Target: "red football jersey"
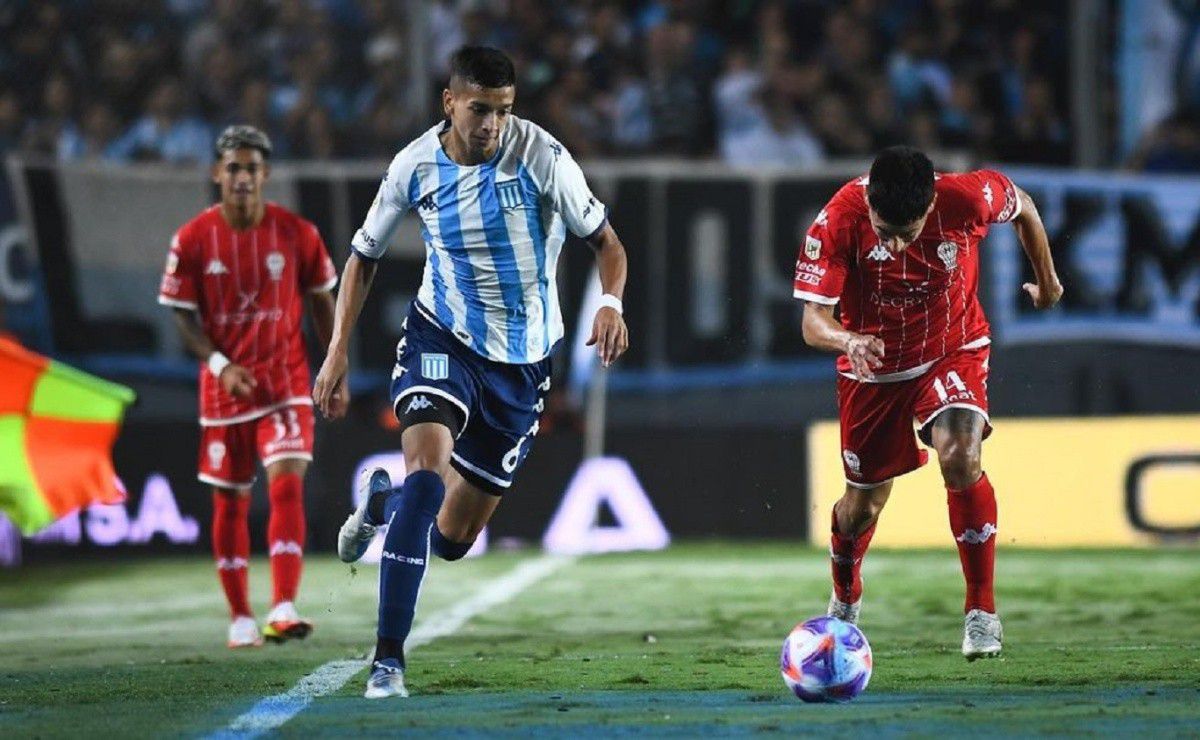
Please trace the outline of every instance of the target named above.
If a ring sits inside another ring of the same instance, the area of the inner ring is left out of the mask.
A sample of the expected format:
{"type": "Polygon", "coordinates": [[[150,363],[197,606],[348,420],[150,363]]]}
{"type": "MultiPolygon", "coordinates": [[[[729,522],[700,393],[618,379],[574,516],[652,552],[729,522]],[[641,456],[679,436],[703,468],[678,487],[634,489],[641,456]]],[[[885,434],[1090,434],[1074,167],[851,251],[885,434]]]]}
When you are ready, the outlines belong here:
{"type": "Polygon", "coordinates": [[[200,364],[200,424],[207,425],[229,424],[252,419],[288,404],[311,404],[309,371],[302,330],[304,293],[331,290],[338,276],[318,231],[313,224],[277,204],[267,203],[263,220],[254,228],[238,232],[223,219],[219,205],[209,208],[181,227],[172,240],[158,300],[165,305],[196,310],[205,332],[219,352],[252,372],[258,385],[250,399],[240,399],[226,393],[204,364],[200,364]]]}
{"type": "MultiPolygon", "coordinates": [[[[916,241],[895,255],[880,245],[869,218],[865,194],[868,177],[856,178],[842,187],[818,215],[799,250],[793,293],[799,299],[829,305],[840,303],[840,321],[847,330],[880,337],[885,345],[884,365],[875,372],[878,383],[918,377],[939,358],[959,348],[983,346],[989,342],[989,326],[977,296],[979,273],[979,244],[991,224],[1011,221],[1021,212],[1016,188],[1006,176],[990,169],[958,174],[937,174],[935,181],[936,203],[916,241]]],[[[851,375],[850,361],[843,354],[836,363],[840,373],[851,375]]]]}

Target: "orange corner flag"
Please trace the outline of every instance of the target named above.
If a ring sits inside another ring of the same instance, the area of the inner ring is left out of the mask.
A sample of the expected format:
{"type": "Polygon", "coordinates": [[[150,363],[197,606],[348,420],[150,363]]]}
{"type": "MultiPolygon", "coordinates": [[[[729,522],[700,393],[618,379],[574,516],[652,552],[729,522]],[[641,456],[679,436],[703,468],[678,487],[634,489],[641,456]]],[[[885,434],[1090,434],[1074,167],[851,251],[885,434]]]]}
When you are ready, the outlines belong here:
{"type": "Polygon", "coordinates": [[[9,338],[0,335],[0,509],[28,536],[65,515],[93,503],[118,503],[126,498],[111,462],[111,452],[126,408],[136,397],[130,388],[109,382],[31,352],[9,338]]]}

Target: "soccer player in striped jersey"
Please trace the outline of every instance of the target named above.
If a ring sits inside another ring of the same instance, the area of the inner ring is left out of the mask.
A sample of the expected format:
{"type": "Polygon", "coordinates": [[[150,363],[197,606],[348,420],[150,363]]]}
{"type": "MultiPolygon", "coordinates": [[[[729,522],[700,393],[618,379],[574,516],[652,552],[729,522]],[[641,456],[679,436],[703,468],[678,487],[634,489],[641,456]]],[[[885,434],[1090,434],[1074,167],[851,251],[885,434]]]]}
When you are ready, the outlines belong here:
{"type": "Polygon", "coordinates": [[[511,62],[500,50],[466,46],[453,54],[449,87],[442,92],[445,118],[399,152],[391,163],[361,229],[355,234],[337,302],[333,339],[312,391],[315,403],[331,419],[344,414],[346,405],[347,344],[381,257],[406,211],[418,215],[427,256],[422,283],[406,320],[390,387],[408,474],[403,484],[394,488],[383,470],[371,472],[361,483],[367,490],[361,506],[349,516],[339,535],[339,557],[350,563],[361,557],[379,524],[389,523],[382,554],[377,645],[366,697],[405,696],[403,643],[411,627],[417,595],[430,552],[450,561],[463,557],[496,508],[530,450],[550,386],[550,353],[564,333],[554,274],[567,231],[586,240],[595,252],[604,295],[589,338],[606,366],[618,358],[629,344],[621,306],[627,268],[624,248],[570,153],[541,127],[512,115],[516,76],[511,62]]]}
{"type": "Polygon", "coordinates": [[[878,154],[868,175],[845,184],[819,213],[797,255],[794,295],[804,301],[803,334],[809,346],[840,353],[837,364],[843,464],[847,485],[832,514],[831,552],[834,587],[828,614],[853,622],[858,620],[862,588],[860,566],[895,478],[922,466],[929,457],[916,438],[936,450],[946,488],[950,521],[966,583],[963,653],[969,660],[1000,654],[1002,635],[992,592],[998,505],[981,463],[981,444],[991,431],[988,414],[989,327],[977,296],[980,243],[992,223],[1013,222],[1037,280],[1022,286],[1038,309],[1051,308],[1062,295],[1042,221],[1030,197],[999,171],[984,170],[959,174],[936,174],[927,155],[907,147],[892,147],[878,154]]]}
{"type": "Polygon", "coordinates": [[[232,648],[260,645],[263,641],[249,605],[247,572],[250,544],[247,519],[257,456],[266,470],[270,510],[267,535],[274,592],[263,635],[273,641],[306,637],[313,625],[299,616],[294,604],[301,575],[305,528],[303,477],[312,458],[314,417],[308,389],[310,376],[302,329],[303,309],[307,305],[322,347],[332,332],[336,272],[315,225],[261,196],[269,173],[270,140],[264,133],[250,126],[230,126],[217,138],[212,178],[220,186],[221,200],[182,226],[172,240],[158,301],[174,309],[176,323],[186,347],[200,360],[200,426],[199,479],[213,487],[213,546],[219,575],[232,615],[227,644],[232,648]]]}

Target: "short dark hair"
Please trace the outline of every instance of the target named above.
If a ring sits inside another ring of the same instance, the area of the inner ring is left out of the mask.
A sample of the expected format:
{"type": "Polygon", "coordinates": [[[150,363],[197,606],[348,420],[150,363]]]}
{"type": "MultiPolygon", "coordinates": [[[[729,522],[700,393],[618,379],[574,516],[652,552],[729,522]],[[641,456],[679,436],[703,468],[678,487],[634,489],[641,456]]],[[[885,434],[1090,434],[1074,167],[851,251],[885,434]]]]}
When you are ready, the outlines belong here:
{"type": "Polygon", "coordinates": [[[484,88],[501,88],[515,85],[516,75],[514,66],[510,58],[503,52],[495,48],[479,46],[464,46],[455,51],[450,58],[451,79],[457,78],[484,88]]]}
{"type": "Polygon", "coordinates": [[[226,151],[248,148],[260,151],[264,159],[270,158],[272,150],[272,144],[266,133],[255,127],[248,125],[231,125],[224,129],[217,138],[214,149],[215,158],[220,159],[226,151]]]}
{"type": "Polygon", "coordinates": [[[871,208],[888,224],[897,226],[911,223],[924,216],[934,197],[934,170],[931,160],[922,152],[909,146],[894,146],[883,150],[877,155],[871,167],[867,187],[867,198],[871,208]]]}

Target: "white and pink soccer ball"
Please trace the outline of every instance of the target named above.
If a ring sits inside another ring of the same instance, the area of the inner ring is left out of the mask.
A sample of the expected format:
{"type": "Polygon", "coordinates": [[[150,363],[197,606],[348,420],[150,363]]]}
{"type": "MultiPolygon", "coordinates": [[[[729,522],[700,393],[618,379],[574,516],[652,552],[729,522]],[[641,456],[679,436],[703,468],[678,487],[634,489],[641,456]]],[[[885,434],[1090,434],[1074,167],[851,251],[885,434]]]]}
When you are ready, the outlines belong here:
{"type": "Polygon", "coordinates": [[[831,617],[816,617],[797,625],[789,634],[783,644],[780,661],[781,673],[785,682],[797,697],[807,702],[848,702],[865,690],[872,672],[872,653],[865,636],[859,628],[847,622],[831,617]]]}

